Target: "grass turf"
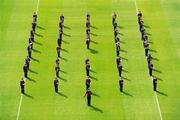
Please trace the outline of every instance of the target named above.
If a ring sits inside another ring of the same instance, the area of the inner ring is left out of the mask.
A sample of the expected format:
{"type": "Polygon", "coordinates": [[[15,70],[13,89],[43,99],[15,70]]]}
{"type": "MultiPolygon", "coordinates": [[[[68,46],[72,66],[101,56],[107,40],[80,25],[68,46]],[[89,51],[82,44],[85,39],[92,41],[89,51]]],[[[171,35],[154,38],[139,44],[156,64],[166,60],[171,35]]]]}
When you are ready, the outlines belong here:
{"type": "MultiPolygon", "coordinates": [[[[144,56],[144,52],[140,38],[140,34],[138,30],[136,12],[133,0],[112,0],[108,1],[98,0],[94,2],[90,0],[60,0],[40,1],[38,15],[38,24],[37,33],[40,35],[35,37],[36,42],[34,45],[33,59],[30,66],[32,71],[29,75],[31,79],[26,81],[26,92],[28,95],[23,97],[19,119],[32,119],[36,120],[43,119],[57,119],[69,120],[73,119],[78,120],[102,119],[113,120],[122,119],[153,120],[160,119],[156,103],[152,89],[152,84],[148,74],[146,61],[144,56]],[[120,94],[118,86],[118,75],[115,62],[115,47],[113,35],[113,29],[111,23],[111,12],[116,11],[118,15],[118,22],[122,49],[121,54],[123,58],[122,63],[126,71],[122,76],[126,78],[124,89],[126,94],[120,94]],[[64,29],[65,34],[62,45],[63,50],[60,65],[62,70],[60,74],[61,77],[59,89],[61,94],[54,94],[53,82],[55,74],[54,70],[56,55],[56,48],[58,33],[58,25],[59,17],[62,12],[65,16],[65,25],[71,29],[64,29]],[[89,55],[93,72],[91,71],[92,77],[91,91],[96,94],[92,98],[92,104],[94,107],[87,107],[84,96],[85,88],[84,82],[86,77],[85,72],[84,60],[89,55]],[[86,50],[85,41],[85,14],[88,10],[91,14],[91,24],[96,28],[91,28],[93,35],[91,35],[92,41],[91,46],[92,50],[86,50]]],[[[180,70],[179,57],[179,42],[178,40],[179,26],[178,22],[180,18],[178,15],[180,4],[177,0],[170,1],[160,0],[137,0],[138,7],[143,12],[146,28],[149,34],[151,52],[154,58],[153,62],[157,71],[153,73],[161,79],[158,82],[158,97],[162,114],[164,119],[178,119],[180,116],[179,110],[180,106],[179,99],[180,96],[179,83],[180,76],[178,74],[180,70]]],[[[27,53],[26,50],[28,39],[29,31],[31,27],[32,15],[36,7],[37,1],[9,0],[1,0],[0,9],[0,56],[1,54],[0,63],[0,77],[1,81],[0,88],[0,119],[7,120],[16,118],[20,95],[19,82],[22,76],[22,66],[27,53]]]]}

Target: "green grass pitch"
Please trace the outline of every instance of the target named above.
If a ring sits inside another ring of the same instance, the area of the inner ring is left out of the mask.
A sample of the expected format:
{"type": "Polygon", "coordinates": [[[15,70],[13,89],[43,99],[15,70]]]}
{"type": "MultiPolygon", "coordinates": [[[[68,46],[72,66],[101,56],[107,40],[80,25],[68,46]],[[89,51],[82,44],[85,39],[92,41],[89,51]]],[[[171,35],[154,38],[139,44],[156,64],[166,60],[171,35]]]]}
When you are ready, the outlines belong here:
{"type": "MultiPolygon", "coordinates": [[[[19,120],[161,120],[152,86],[151,78],[148,75],[148,71],[137,21],[136,10],[134,0],[40,0],[38,8],[38,26],[37,31],[38,35],[35,36],[35,41],[34,48],[36,51],[32,53],[33,59],[30,66],[32,72],[29,73],[31,80],[26,80],[26,84],[25,89],[28,96],[23,96],[19,117],[19,120]],[[122,50],[121,55],[123,59],[122,63],[126,71],[122,74],[125,79],[124,88],[125,94],[119,93],[118,79],[119,81],[115,60],[116,57],[111,15],[114,10],[117,14],[117,22],[119,26],[121,45],[122,50]],[[56,56],[56,49],[58,34],[58,24],[61,13],[65,15],[65,26],[70,27],[64,29],[64,33],[62,46],[64,50],[61,54],[62,58],[60,64],[62,70],[60,73],[61,78],[59,88],[61,95],[54,93],[53,82],[55,75],[54,69],[56,56]],[[84,61],[87,56],[89,56],[93,72],[90,74],[93,76],[91,86],[91,91],[97,95],[92,95],[92,105],[95,107],[87,107],[86,100],[83,96],[85,91],[85,70],[84,61]],[[91,15],[91,24],[95,27],[90,29],[92,33],[91,37],[93,41],[90,46],[93,50],[87,50],[85,44],[85,15],[88,11],[91,15]]],[[[180,22],[180,0],[136,0],[138,9],[142,11],[144,20],[149,37],[151,51],[150,52],[154,58],[153,62],[156,69],[154,73],[159,79],[158,84],[158,90],[160,91],[157,95],[163,119],[164,120],[176,120],[180,119],[180,42],[180,22]]],[[[32,16],[36,8],[38,0],[0,0],[0,120],[15,120],[17,116],[20,98],[20,89],[19,82],[23,74],[22,68],[27,52],[26,48],[28,43],[29,32],[31,28],[32,16]]]]}

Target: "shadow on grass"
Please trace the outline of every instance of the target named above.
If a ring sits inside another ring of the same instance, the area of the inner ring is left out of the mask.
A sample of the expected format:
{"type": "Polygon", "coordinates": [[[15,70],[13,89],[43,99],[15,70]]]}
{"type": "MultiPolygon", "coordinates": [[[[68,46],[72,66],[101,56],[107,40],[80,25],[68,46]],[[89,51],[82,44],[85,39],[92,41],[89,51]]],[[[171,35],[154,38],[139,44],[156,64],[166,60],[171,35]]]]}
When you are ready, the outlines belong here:
{"type": "Polygon", "coordinates": [[[68,96],[60,92],[58,92],[56,93],[63,97],[68,98],[68,96]]]}
{"type": "Polygon", "coordinates": [[[150,28],[150,26],[146,25],[143,26],[146,28],[150,28]]]}
{"type": "Polygon", "coordinates": [[[120,40],[120,43],[125,44],[127,43],[125,42],[120,40]]]}
{"type": "Polygon", "coordinates": [[[39,73],[30,69],[29,70],[30,72],[36,74],[37,74],[39,73]]]}
{"type": "Polygon", "coordinates": [[[24,93],[24,97],[25,96],[29,98],[34,99],[34,97],[26,93],[24,93]]]}
{"type": "Polygon", "coordinates": [[[67,29],[71,30],[71,28],[69,27],[64,25],[64,28],[67,29]]]}
{"type": "Polygon", "coordinates": [[[154,57],[152,57],[152,60],[159,61],[159,59],[154,57]]]}
{"type": "Polygon", "coordinates": [[[161,95],[165,96],[169,96],[168,95],[162,92],[157,90],[156,92],[161,95]]]}
{"type": "Polygon", "coordinates": [[[61,51],[68,53],[69,53],[69,51],[65,49],[61,48],[61,51]]]}
{"type": "Polygon", "coordinates": [[[124,91],[122,93],[130,97],[133,97],[133,95],[131,95],[131,94],[124,91]]]}
{"type": "Polygon", "coordinates": [[[61,59],[67,62],[68,60],[65,58],[61,56],[60,55],[60,59],[61,59]]]}
{"type": "Polygon", "coordinates": [[[126,73],[128,73],[130,72],[124,69],[122,71],[126,73]]]}
{"type": "Polygon", "coordinates": [[[162,72],[156,69],[154,69],[152,70],[158,73],[162,73],[162,72]]]}
{"type": "Polygon", "coordinates": [[[132,81],[130,79],[122,76],[122,79],[129,81],[132,81]]]}
{"type": "Polygon", "coordinates": [[[65,74],[66,74],[68,73],[60,69],[60,73],[61,72],[65,74]]]}
{"type": "Polygon", "coordinates": [[[92,76],[89,76],[91,79],[98,80],[98,79],[92,76]]]}
{"type": "Polygon", "coordinates": [[[90,68],[90,72],[94,73],[98,73],[97,72],[91,69],[90,68]]]}
{"type": "Polygon", "coordinates": [[[28,76],[27,80],[37,83],[35,82],[37,81],[29,77],[28,76]]]}
{"type": "Polygon", "coordinates": [[[149,49],[150,53],[151,52],[157,53],[157,51],[152,49],[149,49]]]}
{"type": "Polygon", "coordinates": [[[37,28],[43,30],[44,30],[46,29],[42,27],[37,25],[37,28]]]}
{"type": "Polygon", "coordinates": [[[95,111],[102,113],[104,113],[102,112],[104,111],[99,108],[92,105],[88,106],[90,107],[95,111]]]}
{"type": "Polygon", "coordinates": [[[120,49],[121,52],[127,53],[127,50],[120,49]]]}
{"type": "Polygon", "coordinates": [[[32,60],[36,62],[40,63],[40,61],[38,59],[31,57],[31,61],[32,60]]]}
{"type": "Polygon", "coordinates": [[[91,40],[92,43],[97,44],[98,44],[98,42],[91,40]]]}
{"type": "Polygon", "coordinates": [[[90,27],[94,29],[99,29],[95,26],[90,25],[90,27]]]}
{"type": "Polygon", "coordinates": [[[124,34],[119,32],[118,34],[122,36],[124,36],[124,34]]]}
{"type": "Polygon", "coordinates": [[[101,97],[99,95],[93,92],[92,95],[97,97],[101,97]]]}
{"type": "Polygon", "coordinates": [[[44,36],[37,33],[34,34],[39,37],[43,37],[44,36]]]}
{"type": "Polygon", "coordinates": [[[70,44],[71,43],[63,40],[61,41],[66,44],[70,44]]]}
{"type": "Polygon", "coordinates": [[[99,51],[89,48],[91,49],[89,49],[92,54],[97,54],[98,52],[99,51]]]}
{"type": "Polygon", "coordinates": [[[120,29],[124,29],[124,27],[122,26],[116,26],[120,29]]]}
{"type": "Polygon", "coordinates": [[[93,36],[98,36],[98,35],[94,33],[89,33],[93,36]]]}
{"type": "Polygon", "coordinates": [[[58,78],[66,82],[67,82],[67,79],[63,78],[64,77],[60,77],[58,78]]]}
{"type": "Polygon", "coordinates": [[[41,52],[40,51],[33,48],[32,51],[36,53],[40,53],[41,55],[41,52]]]}
{"type": "Polygon", "coordinates": [[[43,44],[39,42],[35,41],[33,42],[36,44],[42,46],[43,44]]]}
{"type": "Polygon", "coordinates": [[[71,37],[71,35],[64,33],[62,34],[66,36],[68,37],[71,37]]]}
{"type": "Polygon", "coordinates": [[[123,57],[119,57],[123,60],[128,61],[128,59],[123,57]]]}

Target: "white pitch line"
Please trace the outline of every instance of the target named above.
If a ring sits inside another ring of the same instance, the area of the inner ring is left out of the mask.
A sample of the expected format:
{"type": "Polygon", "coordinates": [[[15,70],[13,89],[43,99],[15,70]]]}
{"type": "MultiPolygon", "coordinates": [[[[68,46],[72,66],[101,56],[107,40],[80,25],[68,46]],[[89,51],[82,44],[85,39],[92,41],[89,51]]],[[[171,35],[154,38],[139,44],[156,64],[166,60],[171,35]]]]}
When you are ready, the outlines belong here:
{"type": "Polygon", "coordinates": [[[20,97],[20,102],[19,103],[17,116],[16,120],[19,120],[19,117],[21,106],[23,95],[22,93],[20,97]]]}
{"type": "MultiPolygon", "coordinates": [[[[155,99],[158,107],[158,111],[160,116],[160,120],[164,120],[163,119],[160,107],[159,102],[156,91],[154,91],[155,99]]],[[[136,0],[132,0],[134,1],[134,3],[136,10],[136,11],[138,15],[138,10],[139,12],[138,7],[136,0]]],[[[153,83],[153,78],[151,76],[152,79],[151,79],[153,83]]]]}
{"type": "Polygon", "coordinates": [[[158,93],[154,92],[156,101],[158,108],[159,113],[160,115],[160,119],[163,120],[161,111],[158,99],[157,94],[158,93]]]}
{"type": "Polygon", "coordinates": [[[38,11],[40,0],[37,1],[36,13],[38,13],[38,11]]]}
{"type": "MultiPolygon", "coordinates": [[[[20,100],[18,108],[17,116],[16,120],[19,120],[20,111],[23,98],[23,94],[21,92],[20,100]]],[[[37,1],[36,13],[38,13],[38,11],[40,0],[37,1]]],[[[26,80],[27,79],[23,80],[26,81],[26,80]]]]}
{"type": "Polygon", "coordinates": [[[134,0],[135,7],[136,9],[137,14],[138,12],[138,8],[136,0],[134,0]]]}

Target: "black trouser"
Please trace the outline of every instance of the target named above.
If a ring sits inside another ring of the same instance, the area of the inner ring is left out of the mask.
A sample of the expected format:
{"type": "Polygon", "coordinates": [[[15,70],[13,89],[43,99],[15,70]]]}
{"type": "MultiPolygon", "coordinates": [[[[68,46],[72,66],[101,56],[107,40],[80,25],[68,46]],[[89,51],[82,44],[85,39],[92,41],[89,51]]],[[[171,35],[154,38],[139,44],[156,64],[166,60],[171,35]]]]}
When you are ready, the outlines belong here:
{"type": "Polygon", "coordinates": [[[56,72],[56,77],[59,77],[59,72],[60,71],[56,72]]]}
{"type": "Polygon", "coordinates": [[[91,96],[87,96],[87,105],[90,106],[91,104],[91,96]]]}
{"type": "Polygon", "coordinates": [[[26,62],[28,70],[29,68],[29,63],[27,62],[26,62]]]}
{"type": "Polygon", "coordinates": [[[151,68],[149,68],[149,75],[152,76],[152,73],[153,69],[151,68]]]}
{"type": "Polygon", "coordinates": [[[21,85],[21,93],[24,93],[24,87],[25,86],[21,85]]]}
{"type": "Polygon", "coordinates": [[[31,58],[31,52],[28,52],[29,57],[31,58]]]}
{"type": "Polygon", "coordinates": [[[60,57],[60,52],[57,52],[58,57],[60,57]]]}
{"type": "Polygon", "coordinates": [[[88,84],[86,84],[86,90],[91,86],[88,84]]]}
{"type": "Polygon", "coordinates": [[[154,91],[156,91],[157,85],[156,84],[152,85],[154,86],[154,91]]]}
{"type": "Polygon", "coordinates": [[[89,49],[89,42],[86,42],[87,46],[87,49],[89,49]]]}
{"type": "Polygon", "coordinates": [[[32,28],[35,33],[35,26],[32,27],[32,28]]]}
{"type": "Polygon", "coordinates": [[[27,78],[28,76],[28,72],[26,71],[24,71],[24,77],[27,78]]]}
{"type": "Polygon", "coordinates": [[[119,50],[115,51],[117,52],[117,56],[119,56],[120,51],[119,50]]]}
{"type": "Polygon", "coordinates": [[[86,70],[86,75],[89,76],[89,72],[90,72],[87,68],[86,70]]]}
{"type": "Polygon", "coordinates": [[[53,86],[55,87],[55,92],[58,92],[58,85],[53,86]]]}
{"type": "Polygon", "coordinates": [[[123,85],[120,85],[120,91],[123,92],[123,85]]]}
{"type": "Polygon", "coordinates": [[[145,56],[148,56],[148,49],[145,49],[145,56]]]}
{"type": "Polygon", "coordinates": [[[122,70],[121,69],[118,69],[119,75],[121,78],[122,70]]]}

